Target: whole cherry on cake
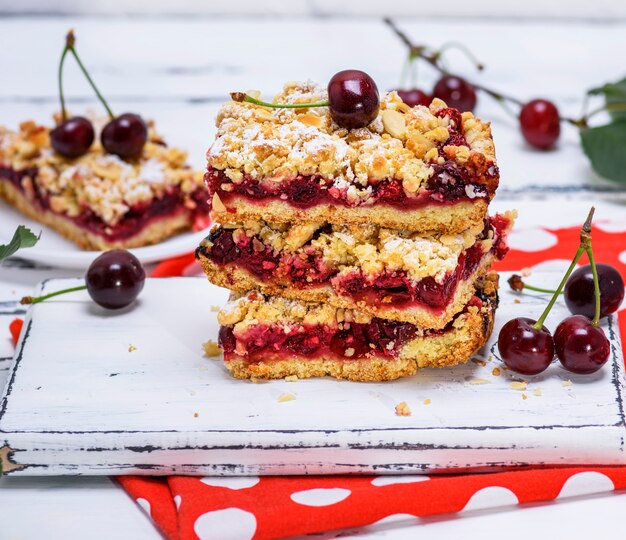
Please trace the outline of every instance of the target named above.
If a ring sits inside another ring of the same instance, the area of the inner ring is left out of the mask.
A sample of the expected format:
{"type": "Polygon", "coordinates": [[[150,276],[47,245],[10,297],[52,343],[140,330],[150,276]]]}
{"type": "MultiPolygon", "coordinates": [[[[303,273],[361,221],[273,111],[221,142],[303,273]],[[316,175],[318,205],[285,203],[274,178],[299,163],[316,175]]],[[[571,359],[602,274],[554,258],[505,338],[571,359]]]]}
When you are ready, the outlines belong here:
{"type": "Polygon", "coordinates": [[[353,129],[365,127],[377,117],[379,110],[380,102],[378,90],[376,83],[367,73],[359,70],[350,69],[341,71],[335,74],[330,80],[327,88],[328,100],[306,103],[287,103],[283,104],[265,102],[241,92],[231,92],[231,97],[234,101],[251,103],[272,108],[298,108],[329,107],[331,117],[339,126],[349,129],[353,129]]]}
{"type": "Polygon", "coordinates": [[[419,105],[428,106],[432,100],[431,96],[430,96],[420,89],[416,88],[405,90],[397,90],[398,95],[407,106],[413,107],[419,105]]]}
{"type": "Polygon", "coordinates": [[[133,254],[125,250],[118,249],[104,252],[91,263],[85,275],[85,284],[51,293],[38,297],[25,297],[21,299],[21,304],[35,304],[56,296],[86,289],[93,301],[100,306],[110,310],[120,309],[128,306],[134,302],[143,288],[145,281],[145,272],[141,263],[133,254]]]}
{"type": "MultiPolygon", "coordinates": [[[[567,271],[544,311],[537,321],[526,318],[516,318],[505,324],[501,330],[498,339],[498,347],[503,360],[507,367],[524,374],[532,375],[545,370],[552,361],[555,352],[564,368],[575,373],[586,374],[599,370],[608,360],[610,353],[610,344],[604,332],[599,326],[601,311],[600,287],[598,273],[593,254],[591,234],[591,223],[595,209],[592,208],[581,231],[579,247],[567,271]],[[592,319],[583,315],[576,315],[566,318],[559,324],[553,337],[545,327],[544,322],[556,300],[566,285],[580,258],[585,251],[588,257],[593,278],[594,294],[594,315],[592,319]]],[[[515,285],[519,286],[518,282],[514,280],[515,285]]]]}
{"type": "Polygon", "coordinates": [[[68,52],[72,54],[84,75],[109,115],[111,120],[104,127],[101,134],[101,143],[106,151],[125,159],[133,159],[139,157],[147,140],[148,130],[145,122],[139,115],[132,113],[126,113],[116,117],[95,84],[81,60],[76,51],[74,33],[71,29],[66,36],[66,41],[59,67],[59,87],[61,106],[62,122],[50,132],[51,143],[56,152],[66,157],[74,158],[85,154],[90,148],[95,136],[93,126],[90,121],[82,117],[67,118],[62,81],[62,75],[65,58],[68,52]]]}

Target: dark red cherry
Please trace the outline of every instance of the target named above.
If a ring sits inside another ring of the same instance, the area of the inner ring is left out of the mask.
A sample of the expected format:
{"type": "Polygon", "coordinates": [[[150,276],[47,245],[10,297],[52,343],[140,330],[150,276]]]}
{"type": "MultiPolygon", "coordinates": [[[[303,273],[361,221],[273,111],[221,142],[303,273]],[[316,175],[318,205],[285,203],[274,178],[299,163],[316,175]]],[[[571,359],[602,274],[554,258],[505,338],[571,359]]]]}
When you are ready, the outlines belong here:
{"type": "Polygon", "coordinates": [[[552,148],[559,138],[560,132],[560,122],[558,109],[552,102],[542,99],[536,99],[529,102],[522,107],[519,118],[521,129],[523,136],[528,143],[536,148],[546,150],[552,148]]]}
{"type": "MultiPolygon", "coordinates": [[[[595,315],[595,297],[593,277],[590,265],[585,265],[574,271],[569,278],[564,289],[564,298],[567,306],[571,313],[583,315],[592,320],[595,315]]],[[[618,270],[608,264],[596,264],[599,282],[601,302],[601,311],[600,316],[604,317],[617,311],[624,298],[624,282],[618,270]]]]}
{"type": "Polygon", "coordinates": [[[443,100],[449,106],[457,109],[462,112],[468,111],[472,111],[476,105],[477,99],[476,93],[472,84],[460,77],[452,75],[443,75],[436,84],[433,90],[433,96],[443,100]]]}
{"type": "Polygon", "coordinates": [[[89,149],[94,141],[95,135],[94,129],[92,124],[88,119],[78,116],[67,119],[50,131],[50,137],[51,145],[57,153],[69,158],[75,158],[84,155],[89,149]]]}
{"type": "Polygon", "coordinates": [[[107,152],[117,155],[124,159],[131,159],[139,157],[147,140],[148,134],[148,130],[144,121],[139,115],[131,113],[125,113],[115,118],[105,125],[101,134],[101,141],[103,146],[107,152]]]}
{"type": "Polygon", "coordinates": [[[97,304],[108,309],[119,309],[127,306],[135,300],[143,288],[145,280],[145,272],[139,260],[128,251],[118,249],[105,252],[96,258],[88,268],[85,278],[88,293],[97,304]]]}
{"type": "Polygon", "coordinates": [[[379,93],[375,82],[369,75],[362,71],[356,70],[345,70],[337,73],[333,76],[328,84],[328,98],[331,117],[339,126],[349,129],[361,128],[366,126],[376,118],[379,110],[379,93]]]}
{"type": "Polygon", "coordinates": [[[236,347],[236,339],[234,335],[232,326],[221,326],[218,335],[218,343],[225,353],[230,353],[234,351],[236,347]]]}
{"type": "Polygon", "coordinates": [[[610,353],[610,343],[602,329],[593,325],[590,319],[582,315],[573,315],[563,320],[556,329],[554,336],[555,347],[556,353],[561,363],[567,370],[579,374],[589,374],[598,371],[608,360],[610,353]]]}
{"type": "Polygon", "coordinates": [[[432,98],[420,89],[412,89],[408,90],[397,90],[397,94],[406,105],[413,107],[419,105],[428,106],[432,100],[432,98]]]}
{"type": "Polygon", "coordinates": [[[502,327],[498,339],[498,348],[505,365],[511,369],[526,375],[534,375],[542,372],[549,366],[554,357],[554,344],[552,336],[545,326],[538,330],[534,328],[535,321],[528,318],[520,317],[509,321],[502,327]]]}

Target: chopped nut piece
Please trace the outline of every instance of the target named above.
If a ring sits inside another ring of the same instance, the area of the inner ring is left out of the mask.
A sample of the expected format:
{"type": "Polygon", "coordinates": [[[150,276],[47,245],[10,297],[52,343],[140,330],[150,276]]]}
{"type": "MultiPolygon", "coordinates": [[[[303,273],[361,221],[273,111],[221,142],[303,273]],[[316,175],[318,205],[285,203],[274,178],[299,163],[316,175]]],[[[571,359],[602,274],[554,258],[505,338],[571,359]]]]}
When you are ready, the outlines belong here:
{"type": "Polygon", "coordinates": [[[492,371],[492,375],[497,377],[498,376],[502,373],[501,372],[500,368],[496,367],[494,367],[492,371]]]}
{"type": "Polygon", "coordinates": [[[573,385],[572,381],[568,379],[562,381],[562,386],[565,387],[569,387],[573,385]]]}
{"type": "Polygon", "coordinates": [[[391,136],[402,140],[406,134],[406,121],[404,115],[397,111],[392,109],[388,109],[382,112],[382,122],[385,129],[391,136]]]}
{"type": "Polygon", "coordinates": [[[204,352],[205,356],[209,357],[213,357],[221,355],[222,350],[216,342],[212,340],[209,340],[202,345],[204,352]]]}
{"type": "Polygon", "coordinates": [[[529,384],[525,381],[514,381],[510,383],[510,388],[516,390],[525,390],[529,384]]]}
{"type": "Polygon", "coordinates": [[[193,414],[194,418],[195,418],[199,417],[199,413],[198,412],[194,412],[194,416],[193,414]]]}
{"type": "Polygon", "coordinates": [[[212,209],[215,211],[222,213],[226,212],[227,210],[226,208],[217,194],[218,193],[214,193],[212,199],[212,209]]]}
{"type": "Polygon", "coordinates": [[[540,388],[536,388],[533,393],[534,393],[535,396],[541,396],[542,394],[542,392],[540,388]]]}
{"type": "Polygon", "coordinates": [[[527,399],[527,396],[524,392],[522,395],[522,399],[525,400],[527,399]]]}
{"type": "Polygon", "coordinates": [[[490,381],[485,379],[478,378],[474,378],[474,379],[469,380],[469,384],[475,385],[490,384],[490,381]]]}
{"type": "Polygon", "coordinates": [[[290,393],[284,393],[279,396],[277,401],[280,403],[285,402],[291,401],[296,399],[296,396],[290,393]]]}
{"type": "Polygon", "coordinates": [[[519,304],[522,302],[517,298],[515,298],[514,301],[514,303],[519,304]]]}
{"type": "Polygon", "coordinates": [[[399,416],[409,416],[411,415],[411,411],[406,401],[405,401],[398,403],[395,407],[395,414],[399,416]]]}
{"type": "Polygon", "coordinates": [[[284,380],[288,382],[294,382],[299,380],[299,378],[295,375],[291,375],[284,378],[284,380]]]}
{"type": "Polygon", "coordinates": [[[431,403],[431,399],[425,399],[423,403],[426,405],[432,404],[431,403]]]}

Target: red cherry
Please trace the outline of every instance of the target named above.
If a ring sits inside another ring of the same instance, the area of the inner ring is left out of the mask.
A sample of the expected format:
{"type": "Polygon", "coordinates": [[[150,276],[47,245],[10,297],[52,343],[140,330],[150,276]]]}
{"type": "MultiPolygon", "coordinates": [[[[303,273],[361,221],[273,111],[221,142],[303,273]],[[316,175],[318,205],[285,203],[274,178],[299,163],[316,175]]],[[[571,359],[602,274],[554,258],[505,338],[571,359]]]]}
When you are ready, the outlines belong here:
{"type": "Polygon", "coordinates": [[[108,309],[119,309],[127,306],[135,300],[143,288],[145,280],[145,271],[139,260],[132,254],[125,250],[117,249],[102,253],[90,265],[85,276],[87,290],[91,298],[99,305],[108,309]]]}
{"type": "Polygon", "coordinates": [[[379,109],[379,95],[377,87],[373,79],[363,71],[355,70],[345,70],[335,74],[328,83],[328,98],[331,117],[340,126],[349,129],[365,127],[377,117],[379,109]]]}
{"type": "Polygon", "coordinates": [[[506,366],[520,373],[527,375],[535,375],[545,370],[550,364],[554,357],[554,344],[552,336],[545,326],[538,330],[534,328],[535,320],[521,317],[509,321],[502,327],[498,339],[498,348],[506,366]]]}
{"type": "Polygon", "coordinates": [[[420,89],[411,89],[409,90],[397,90],[397,93],[401,100],[408,106],[413,107],[419,105],[428,106],[432,100],[432,98],[420,89]]]}
{"type": "MultiPolygon", "coordinates": [[[[590,265],[585,265],[574,271],[569,278],[564,289],[564,298],[567,306],[571,313],[583,315],[591,319],[595,316],[595,294],[593,276],[590,265]]],[[[600,316],[604,317],[617,311],[625,297],[624,282],[618,270],[608,264],[596,264],[599,283],[601,303],[600,316]]]]}
{"type": "Polygon", "coordinates": [[[103,146],[109,153],[117,155],[124,159],[131,159],[139,157],[147,140],[148,134],[148,130],[144,121],[139,115],[131,113],[125,113],[115,118],[105,125],[101,134],[101,141],[103,146]]]}
{"type": "Polygon", "coordinates": [[[531,145],[539,149],[547,150],[554,146],[560,135],[560,121],[558,109],[552,102],[542,99],[536,99],[529,102],[522,107],[519,117],[522,133],[526,141],[531,145]]]}
{"type": "Polygon", "coordinates": [[[85,154],[89,149],[94,141],[95,135],[94,129],[92,124],[88,119],[78,116],[67,119],[50,131],[50,138],[51,144],[56,152],[66,157],[75,158],[85,154]]]}
{"type": "Polygon", "coordinates": [[[477,99],[476,93],[472,84],[460,77],[452,75],[445,75],[439,79],[433,90],[433,96],[443,100],[449,106],[457,109],[462,112],[467,111],[472,111],[476,105],[477,99]]]}
{"type": "Polygon", "coordinates": [[[610,343],[602,329],[593,325],[591,320],[582,315],[573,315],[563,320],[556,329],[554,339],[556,353],[561,363],[567,370],[579,374],[589,374],[598,371],[608,360],[610,353],[610,343]]]}

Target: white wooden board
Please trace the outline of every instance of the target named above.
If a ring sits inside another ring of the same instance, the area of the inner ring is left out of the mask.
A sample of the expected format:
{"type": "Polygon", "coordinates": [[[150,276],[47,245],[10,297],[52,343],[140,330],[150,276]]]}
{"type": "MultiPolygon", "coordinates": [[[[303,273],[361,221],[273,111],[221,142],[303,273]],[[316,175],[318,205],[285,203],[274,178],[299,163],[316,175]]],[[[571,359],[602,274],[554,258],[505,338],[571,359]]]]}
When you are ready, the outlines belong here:
{"type": "MultiPolygon", "coordinates": [[[[210,286],[203,278],[149,279],[137,305],[121,313],[106,312],[90,302],[86,294],[79,293],[38,304],[30,310],[0,408],[0,446],[12,461],[5,468],[11,475],[184,474],[215,475],[440,472],[450,470],[485,470],[537,464],[625,464],[624,366],[615,319],[604,322],[612,343],[612,359],[598,374],[580,377],[564,371],[557,362],[541,375],[526,379],[507,371],[493,377],[492,369],[500,366],[493,343],[501,325],[513,316],[539,316],[546,297],[525,295],[518,304],[504,286],[494,337],[479,356],[487,365],[472,363],[452,368],[424,370],[413,377],[389,383],[373,384],[319,379],[257,383],[232,379],[218,359],[203,358],[200,343],[216,336],[216,315],[210,307],[225,302],[227,291],[210,286]],[[406,400],[414,414],[405,418],[394,415],[394,406],[406,400]],[[524,392],[509,387],[514,379],[530,382],[524,392]],[[282,393],[294,393],[295,401],[278,402],[282,393]]],[[[44,281],[41,288],[47,292],[76,284],[76,279],[44,281]]],[[[547,323],[552,329],[567,312],[559,303],[547,323]]],[[[548,285],[556,283],[558,276],[536,273],[532,280],[548,285]]]]}

